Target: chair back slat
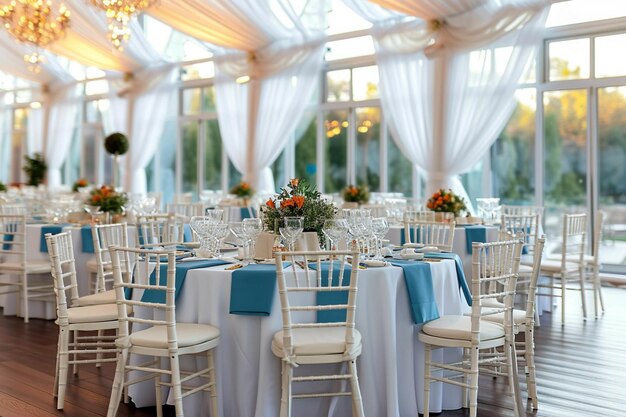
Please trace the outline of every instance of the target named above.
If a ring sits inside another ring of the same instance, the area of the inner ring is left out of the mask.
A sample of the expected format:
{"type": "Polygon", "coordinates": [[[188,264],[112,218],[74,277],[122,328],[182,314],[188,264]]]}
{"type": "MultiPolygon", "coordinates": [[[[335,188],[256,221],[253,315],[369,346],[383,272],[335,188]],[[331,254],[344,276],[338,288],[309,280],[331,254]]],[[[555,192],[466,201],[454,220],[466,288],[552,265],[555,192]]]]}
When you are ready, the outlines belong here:
{"type": "Polygon", "coordinates": [[[24,267],[26,262],[26,219],[24,214],[0,214],[0,254],[3,259],[10,257],[12,263],[16,263],[24,267]]]}
{"type": "Polygon", "coordinates": [[[446,251],[451,251],[453,245],[455,226],[454,222],[447,223],[426,221],[413,221],[405,220],[404,225],[404,232],[405,242],[412,243],[419,243],[428,246],[435,246],[441,250],[446,251]]]}
{"type": "Polygon", "coordinates": [[[503,214],[501,217],[501,230],[508,232],[517,238],[521,238],[524,243],[524,250],[529,254],[534,255],[534,251],[539,232],[539,214],[503,214]]]}
{"type": "Polygon", "coordinates": [[[561,256],[561,268],[563,272],[568,271],[581,269],[584,261],[586,235],[587,231],[587,216],[585,212],[580,214],[563,214],[563,221],[562,249],[561,256]]]}
{"type": "Polygon", "coordinates": [[[68,325],[68,308],[76,304],[79,297],[78,290],[74,255],[71,232],[68,231],[54,235],[49,233],[45,235],[51,267],[51,272],[54,280],[54,284],[57,307],[57,316],[60,325],[68,325]]]}
{"type": "Polygon", "coordinates": [[[182,243],[184,240],[184,216],[173,214],[156,214],[152,215],[138,215],[136,225],[137,226],[136,241],[137,247],[149,245],[171,244],[182,243]]]}
{"type": "Polygon", "coordinates": [[[354,343],[354,326],[359,268],[358,270],[359,251],[314,251],[276,252],[275,257],[277,268],[277,278],[282,312],[283,328],[283,345],[287,354],[291,355],[293,351],[293,329],[300,328],[313,328],[336,327],[345,328],[345,341],[347,352],[354,343]],[[346,310],[346,319],[322,323],[316,322],[316,313],[330,310],[346,310]],[[317,305],[316,295],[320,293],[339,293],[347,292],[346,302],[341,302],[323,305],[317,305]],[[283,267],[283,259],[292,264],[288,267],[283,267]]]}
{"type": "MultiPolygon", "coordinates": [[[[106,290],[106,283],[113,280],[112,263],[108,249],[111,246],[129,247],[127,223],[120,223],[116,224],[97,224],[92,226],[92,234],[93,244],[97,267],[97,278],[98,282],[97,287],[98,292],[106,290]]],[[[126,270],[130,264],[129,260],[125,257],[122,258],[122,268],[126,270]]]]}

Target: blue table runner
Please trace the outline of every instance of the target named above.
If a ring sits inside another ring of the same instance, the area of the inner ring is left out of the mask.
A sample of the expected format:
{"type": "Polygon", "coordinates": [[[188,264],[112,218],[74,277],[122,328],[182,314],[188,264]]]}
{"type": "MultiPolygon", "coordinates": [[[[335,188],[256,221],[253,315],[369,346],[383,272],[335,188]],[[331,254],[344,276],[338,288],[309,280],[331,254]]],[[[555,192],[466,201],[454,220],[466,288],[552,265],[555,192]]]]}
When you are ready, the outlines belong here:
{"type": "Polygon", "coordinates": [[[10,243],[5,243],[8,242],[12,242],[14,239],[15,235],[13,234],[3,234],[3,243],[4,241],[2,248],[3,250],[8,251],[12,249],[12,244],[10,243]]]}
{"type": "Polygon", "coordinates": [[[229,313],[239,315],[264,316],[269,316],[271,312],[273,303],[274,295],[276,292],[276,266],[271,264],[250,264],[242,268],[235,270],[232,275],[229,313]]]}
{"type": "Polygon", "coordinates": [[[466,248],[467,254],[472,254],[472,245],[474,242],[479,243],[487,243],[487,227],[480,225],[473,225],[464,227],[466,235],[466,248]]]}
{"type": "Polygon", "coordinates": [[[42,226],[40,236],[40,252],[47,253],[48,251],[45,235],[49,233],[55,235],[63,232],[63,229],[71,225],[69,224],[57,224],[53,225],[46,225],[42,226]]]}
{"type": "Polygon", "coordinates": [[[82,253],[95,253],[92,234],[92,229],[91,225],[85,225],[81,227],[81,237],[82,253]]]}
{"type": "MultiPolygon", "coordinates": [[[[189,270],[203,268],[228,264],[229,262],[219,259],[213,260],[202,260],[176,263],[175,282],[175,291],[176,297],[178,296],[186,278],[186,275],[189,270]]],[[[166,302],[166,295],[165,291],[148,289],[144,291],[141,301],[165,304],[166,302]]],[[[159,285],[167,286],[167,262],[160,265],[160,278],[159,285]]],[[[153,271],[150,276],[149,281],[151,285],[156,285],[156,271],[153,271]]]]}
{"type": "Polygon", "coordinates": [[[434,294],[434,288],[432,278],[431,265],[426,262],[420,262],[404,260],[394,260],[389,261],[393,265],[402,268],[405,282],[410,303],[412,316],[415,323],[419,324],[439,318],[439,314],[437,305],[434,294]]]}

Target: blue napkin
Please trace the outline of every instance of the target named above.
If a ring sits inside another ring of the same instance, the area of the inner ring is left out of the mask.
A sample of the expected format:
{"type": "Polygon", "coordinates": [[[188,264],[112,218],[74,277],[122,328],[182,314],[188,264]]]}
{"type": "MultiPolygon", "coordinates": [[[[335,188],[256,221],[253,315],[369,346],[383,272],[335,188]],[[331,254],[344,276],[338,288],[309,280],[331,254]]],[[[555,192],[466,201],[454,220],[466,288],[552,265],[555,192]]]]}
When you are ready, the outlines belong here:
{"type": "Polygon", "coordinates": [[[259,316],[269,316],[271,312],[274,295],[276,292],[276,266],[271,264],[251,264],[236,270],[232,273],[229,314],[259,316]]]}
{"type": "Polygon", "coordinates": [[[183,229],[183,242],[191,242],[193,241],[193,237],[192,230],[189,224],[184,224],[183,229]]]}
{"type": "MultiPolygon", "coordinates": [[[[177,297],[183,285],[186,278],[187,270],[203,268],[227,264],[229,262],[219,259],[214,260],[202,260],[177,263],[175,274],[175,293],[177,297]]],[[[165,291],[148,289],[144,291],[141,301],[165,304],[166,302],[166,295],[165,291]]],[[[167,262],[160,265],[160,280],[159,285],[167,286],[167,262]]],[[[156,282],[156,271],[153,271],[150,277],[150,284],[154,285],[156,282]]]]}
{"type": "Polygon", "coordinates": [[[46,225],[42,226],[41,230],[40,239],[40,252],[44,253],[48,252],[47,244],[45,239],[45,235],[49,233],[55,235],[63,232],[63,229],[70,224],[59,224],[57,225],[46,225]]]}
{"type": "MultiPolygon", "coordinates": [[[[348,291],[325,291],[316,293],[316,301],[317,305],[326,305],[347,304],[348,300],[348,291]]],[[[317,312],[317,323],[345,322],[347,313],[344,308],[339,310],[322,310],[317,312]]],[[[330,266],[330,262],[321,262],[321,267],[322,275],[321,286],[328,286],[328,271],[330,266]]],[[[340,266],[337,262],[333,262],[333,273],[332,282],[333,286],[339,285],[340,266]]],[[[346,286],[350,284],[351,267],[347,265],[344,268],[343,285],[346,286]]],[[[309,264],[310,269],[316,270],[317,264],[309,264]]]]}
{"type": "MultiPolygon", "coordinates": [[[[13,234],[4,234],[3,237],[3,242],[12,242],[14,239],[15,235],[13,234]]],[[[12,246],[12,244],[8,243],[3,243],[2,249],[6,251],[7,251],[11,250],[12,246]]]]}
{"type": "Polygon", "coordinates": [[[410,302],[411,310],[413,319],[416,324],[424,323],[439,318],[438,308],[435,298],[430,264],[424,262],[420,262],[401,260],[391,260],[390,263],[395,266],[403,268],[405,282],[410,302]]]}
{"type": "Polygon", "coordinates": [[[242,222],[245,219],[250,218],[254,218],[256,217],[256,213],[254,208],[252,207],[244,207],[240,208],[240,214],[242,222]]]}
{"type": "Polygon", "coordinates": [[[81,227],[81,231],[82,251],[84,253],[95,253],[93,242],[92,231],[91,225],[85,225],[81,227]]]}
{"type": "Polygon", "coordinates": [[[466,250],[468,254],[472,254],[472,245],[474,242],[479,243],[487,243],[486,236],[486,227],[481,225],[474,225],[465,227],[466,239],[466,250]]]}
{"type": "Polygon", "coordinates": [[[426,253],[425,257],[429,258],[450,259],[454,260],[457,274],[458,283],[469,306],[473,305],[472,304],[472,298],[471,291],[469,288],[464,274],[462,260],[457,254],[453,253],[426,253]]]}

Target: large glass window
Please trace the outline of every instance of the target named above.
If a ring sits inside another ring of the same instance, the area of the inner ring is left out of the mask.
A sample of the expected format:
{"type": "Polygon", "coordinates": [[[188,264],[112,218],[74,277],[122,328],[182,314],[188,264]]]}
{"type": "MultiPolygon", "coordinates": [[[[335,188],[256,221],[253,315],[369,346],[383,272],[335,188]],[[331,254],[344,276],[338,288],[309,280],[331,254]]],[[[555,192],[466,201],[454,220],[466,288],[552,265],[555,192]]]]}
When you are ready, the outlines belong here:
{"type": "Polygon", "coordinates": [[[411,163],[401,151],[398,147],[390,134],[389,133],[387,144],[388,187],[388,191],[395,193],[402,193],[406,196],[412,196],[412,189],[413,169],[411,163]]]}
{"type": "Polygon", "coordinates": [[[316,113],[317,111],[313,110],[304,115],[303,120],[309,122],[301,126],[296,132],[295,161],[295,176],[301,178],[306,178],[311,185],[316,183],[317,164],[316,155],[317,122],[316,113]],[[303,132],[298,135],[299,130],[303,132]]]}
{"type": "Polygon", "coordinates": [[[380,108],[376,107],[356,108],[357,139],[356,142],[356,180],[357,184],[367,185],[371,191],[380,191],[380,171],[381,163],[380,159],[381,153],[380,130],[380,108]]]}
{"type": "Polygon", "coordinates": [[[183,123],[181,136],[182,140],[181,148],[182,154],[182,192],[197,192],[198,188],[198,133],[199,123],[195,121],[183,123]]]}
{"type": "Polygon", "coordinates": [[[324,113],[325,138],[324,145],[325,152],[324,159],[325,176],[324,187],[325,193],[332,193],[341,191],[346,185],[348,179],[347,175],[348,151],[347,147],[348,143],[348,129],[349,125],[348,116],[348,111],[344,110],[339,110],[335,111],[329,111],[324,113]]]}
{"type": "Polygon", "coordinates": [[[206,189],[218,190],[222,188],[221,180],[222,160],[222,143],[218,121],[214,119],[204,121],[204,134],[205,138],[204,145],[204,181],[203,188],[206,189]]]}
{"type": "Polygon", "coordinates": [[[549,62],[549,80],[554,81],[589,78],[590,74],[590,38],[581,38],[561,41],[553,41],[548,44],[549,62]]]}

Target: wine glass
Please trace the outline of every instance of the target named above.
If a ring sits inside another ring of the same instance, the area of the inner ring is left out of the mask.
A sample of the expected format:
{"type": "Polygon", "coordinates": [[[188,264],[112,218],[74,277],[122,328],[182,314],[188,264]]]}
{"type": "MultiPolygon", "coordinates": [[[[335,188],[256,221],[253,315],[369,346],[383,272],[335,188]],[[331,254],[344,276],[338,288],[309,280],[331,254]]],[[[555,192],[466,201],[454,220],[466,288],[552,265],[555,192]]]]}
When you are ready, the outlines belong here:
{"type": "Polygon", "coordinates": [[[334,249],[336,242],[345,237],[347,233],[348,227],[346,219],[326,219],[324,223],[322,231],[326,236],[329,242],[331,250],[334,249]]]}
{"type": "Polygon", "coordinates": [[[223,209],[213,208],[208,208],[206,209],[205,210],[205,216],[209,217],[210,218],[216,223],[220,223],[223,219],[224,210],[223,209]]]}
{"type": "Polygon", "coordinates": [[[190,227],[200,239],[200,247],[196,251],[196,256],[201,257],[210,257],[214,254],[211,248],[211,240],[216,225],[211,218],[204,216],[193,216],[190,221],[190,227]]]}
{"type": "Polygon", "coordinates": [[[244,262],[249,262],[248,249],[248,237],[245,231],[244,227],[243,222],[231,222],[229,225],[230,229],[234,236],[242,242],[243,258],[244,262]]]}
{"type": "Polygon", "coordinates": [[[381,260],[383,259],[382,252],[382,241],[385,236],[389,230],[389,225],[387,219],[383,217],[377,218],[372,218],[372,231],[376,239],[376,251],[374,259],[381,260]]]}
{"type": "Polygon", "coordinates": [[[216,257],[220,258],[222,256],[220,248],[221,243],[223,239],[227,237],[230,232],[229,224],[224,223],[220,223],[215,226],[214,231],[214,235],[216,247],[214,252],[216,257]]]}
{"type": "Polygon", "coordinates": [[[251,256],[254,256],[255,252],[255,246],[257,237],[259,236],[262,230],[262,224],[261,219],[257,218],[248,218],[243,220],[243,227],[246,234],[249,238],[251,243],[251,256]]]}
{"type": "Polygon", "coordinates": [[[283,229],[286,229],[281,234],[288,242],[290,251],[294,250],[295,243],[299,236],[303,232],[304,224],[304,217],[285,217],[285,225],[283,229]]]}

